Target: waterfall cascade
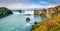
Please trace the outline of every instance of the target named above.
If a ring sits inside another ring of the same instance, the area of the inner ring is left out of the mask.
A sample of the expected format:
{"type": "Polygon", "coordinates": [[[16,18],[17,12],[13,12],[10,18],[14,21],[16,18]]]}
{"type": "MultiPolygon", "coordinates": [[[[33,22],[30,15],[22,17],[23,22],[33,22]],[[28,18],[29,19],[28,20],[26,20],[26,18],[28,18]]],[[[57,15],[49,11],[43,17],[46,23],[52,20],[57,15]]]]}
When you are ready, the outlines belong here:
{"type": "Polygon", "coordinates": [[[34,11],[23,11],[23,9],[21,13],[18,11],[13,11],[13,14],[34,14],[34,11]]]}

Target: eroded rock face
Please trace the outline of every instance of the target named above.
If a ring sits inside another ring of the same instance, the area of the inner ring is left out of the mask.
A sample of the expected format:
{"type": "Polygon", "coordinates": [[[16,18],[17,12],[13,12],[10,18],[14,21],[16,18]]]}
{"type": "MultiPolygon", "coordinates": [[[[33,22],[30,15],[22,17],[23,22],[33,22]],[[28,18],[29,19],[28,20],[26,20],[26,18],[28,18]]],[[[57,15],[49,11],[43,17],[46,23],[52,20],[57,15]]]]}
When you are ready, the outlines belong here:
{"type": "Polygon", "coordinates": [[[60,5],[52,8],[51,8],[40,10],[38,10],[34,11],[34,15],[45,16],[48,18],[51,18],[59,15],[60,13],[60,5]]]}
{"type": "Polygon", "coordinates": [[[4,7],[0,7],[0,18],[2,18],[11,14],[12,14],[12,11],[4,7]]]}

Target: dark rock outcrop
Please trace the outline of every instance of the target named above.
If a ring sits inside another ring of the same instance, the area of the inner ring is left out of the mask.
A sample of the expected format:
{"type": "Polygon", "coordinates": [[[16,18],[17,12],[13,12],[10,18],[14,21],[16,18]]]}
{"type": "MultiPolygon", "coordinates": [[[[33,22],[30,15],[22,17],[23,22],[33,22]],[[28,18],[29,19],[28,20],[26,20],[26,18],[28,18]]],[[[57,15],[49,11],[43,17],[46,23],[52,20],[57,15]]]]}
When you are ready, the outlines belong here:
{"type": "Polygon", "coordinates": [[[0,18],[6,17],[7,16],[13,13],[12,12],[12,11],[4,7],[0,7],[0,18]]]}
{"type": "Polygon", "coordinates": [[[29,16],[28,18],[27,16],[26,21],[29,22],[30,20],[29,16]]]}

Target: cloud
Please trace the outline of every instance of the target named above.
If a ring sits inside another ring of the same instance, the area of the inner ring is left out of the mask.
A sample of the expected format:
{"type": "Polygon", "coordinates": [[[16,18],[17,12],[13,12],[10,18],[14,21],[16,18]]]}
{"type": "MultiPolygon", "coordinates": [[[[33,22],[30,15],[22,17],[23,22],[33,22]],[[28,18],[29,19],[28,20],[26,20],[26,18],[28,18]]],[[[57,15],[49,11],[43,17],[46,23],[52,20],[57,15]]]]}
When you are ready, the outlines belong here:
{"type": "Polygon", "coordinates": [[[49,2],[45,1],[41,1],[39,0],[39,2],[37,1],[31,2],[31,0],[0,0],[0,7],[6,7],[10,9],[24,9],[37,8],[46,8],[53,7],[59,4],[54,4],[53,2],[53,4],[49,2]],[[38,2],[38,3],[37,4],[37,2],[38,2]]]}
{"type": "Polygon", "coordinates": [[[3,3],[10,3],[8,4],[17,3],[26,3],[31,1],[29,0],[0,0],[0,4],[3,3]]]}
{"type": "Polygon", "coordinates": [[[44,6],[44,5],[32,4],[28,5],[30,4],[12,4],[5,7],[8,7],[6,8],[13,9],[28,9],[39,8],[48,8],[56,6],[56,5],[53,4],[52,6],[51,4],[49,5],[44,6]]]}

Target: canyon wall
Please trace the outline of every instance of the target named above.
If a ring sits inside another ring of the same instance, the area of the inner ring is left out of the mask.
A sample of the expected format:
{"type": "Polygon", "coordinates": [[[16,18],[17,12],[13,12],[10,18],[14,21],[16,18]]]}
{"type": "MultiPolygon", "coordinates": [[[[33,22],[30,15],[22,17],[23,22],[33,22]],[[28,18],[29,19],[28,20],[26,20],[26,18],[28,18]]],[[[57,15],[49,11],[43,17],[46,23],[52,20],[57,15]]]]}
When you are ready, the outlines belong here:
{"type": "Polygon", "coordinates": [[[60,5],[55,7],[51,8],[53,7],[46,9],[40,10],[36,10],[34,11],[34,15],[45,16],[49,18],[52,18],[59,15],[60,13],[60,5]]]}

